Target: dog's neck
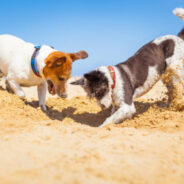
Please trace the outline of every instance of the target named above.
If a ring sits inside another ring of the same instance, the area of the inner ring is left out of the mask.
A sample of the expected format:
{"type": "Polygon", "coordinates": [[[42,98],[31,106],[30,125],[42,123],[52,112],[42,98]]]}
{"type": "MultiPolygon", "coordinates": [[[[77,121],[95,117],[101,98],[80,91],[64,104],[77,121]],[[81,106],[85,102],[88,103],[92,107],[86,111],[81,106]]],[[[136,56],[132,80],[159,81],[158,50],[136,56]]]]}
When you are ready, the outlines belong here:
{"type": "Polygon", "coordinates": [[[55,51],[56,51],[56,50],[48,46],[44,45],[43,45],[38,52],[35,58],[37,66],[39,72],[41,77],[44,78],[43,71],[44,66],[45,68],[45,60],[48,56],[49,54],[55,51]]]}
{"type": "Polygon", "coordinates": [[[113,80],[111,76],[110,72],[108,68],[108,66],[101,66],[103,67],[99,67],[97,70],[101,71],[103,74],[104,72],[104,74],[107,79],[109,84],[108,85],[108,93],[104,96],[103,97],[100,101],[100,103],[104,105],[105,107],[109,107],[112,103],[113,99],[113,91],[114,91],[116,87],[113,89],[112,90],[113,80]]]}
{"type": "Polygon", "coordinates": [[[111,77],[113,81],[113,84],[111,85],[112,91],[115,87],[116,83],[116,76],[115,71],[113,66],[108,66],[108,69],[110,73],[111,77]]]}
{"type": "MultiPolygon", "coordinates": [[[[116,66],[113,66],[114,72],[116,76],[116,83],[113,89],[112,86],[114,83],[114,82],[109,71],[108,67],[107,66],[105,67],[100,67],[100,70],[105,73],[105,75],[107,78],[109,82],[109,95],[110,95],[112,100],[112,104],[116,104],[116,106],[119,106],[121,103],[123,99],[122,98],[123,95],[121,94],[124,94],[123,87],[123,83],[120,72],[119,71],[116,66]]],[[[104,98],[104,101],[107,97],[108,99],[108,95],[107,94],[104,98]]]]}
{"type": "Polygon", "coordinates": [[[102,66],[97,69],[98,70],[100,71],[103,72],[107,79],[109,83],[109,87],[111,87],[113,84],[113,80],[109,71],[108,66],[102,66]]]}

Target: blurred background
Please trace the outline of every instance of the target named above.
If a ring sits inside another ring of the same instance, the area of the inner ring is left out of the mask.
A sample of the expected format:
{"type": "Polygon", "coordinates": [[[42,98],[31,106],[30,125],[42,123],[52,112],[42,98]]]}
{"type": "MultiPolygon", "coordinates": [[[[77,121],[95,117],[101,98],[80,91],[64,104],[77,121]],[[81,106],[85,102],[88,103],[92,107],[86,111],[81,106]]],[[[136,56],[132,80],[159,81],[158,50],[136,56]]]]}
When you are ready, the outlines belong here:
{"type": "Polygon", "coordinates": [[[157,37],[168,34],[177,34],[181,29],[184,24],[178,17],[174,16],[172,12],[174,8],[184,6],[183,0],[128,0],[126,1],[120,0],[40,0],[0,0],[0,34],[12,34],[37,45],[43,44],[47,44],[55,47],[55,49],[67,52],[75,52],[81,50],[85,50],[90,54],[88,59],[76,61],[73,66],[73,75],[78,76],[95,68],[102,65],[113,65],[124,61],[138,50],[141,46],[157,37]]]}

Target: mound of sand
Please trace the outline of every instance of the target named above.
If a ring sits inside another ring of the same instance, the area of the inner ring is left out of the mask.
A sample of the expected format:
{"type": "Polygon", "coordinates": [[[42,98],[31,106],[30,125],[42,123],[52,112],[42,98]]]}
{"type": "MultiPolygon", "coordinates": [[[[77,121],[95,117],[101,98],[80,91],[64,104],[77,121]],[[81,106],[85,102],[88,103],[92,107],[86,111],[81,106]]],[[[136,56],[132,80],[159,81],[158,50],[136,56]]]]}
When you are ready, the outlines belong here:
{"type": "Polygon", "coordinates": [[[109,114],[110,110],[102,111],[96,104],[95,100],[89,100],[82,89],[78,87],[69,86],[69,99],[65,100],[56,97],[47,99],[48,111],[45,113],[38,107],[36,99],[36,88],[31,88],[25,89],[28,95],[28,101],[24,102],[14,95],[9,93],[2,88],[0,91],[0,154],[1,161],[0,168],[0,183],[44,183],[53,184],[58,183],[91,184],[98,183],[102,184],[143,183],[184,183],[184,162],[183,158],[184,152],[184,110],[177,111],[169,107],[165,99],[167,90],[159,81],[151,91],[141,98],[136,100],[136,106],[137,112],[133,118],[125,121],[117,126],[112,124],[103,128],[96,127],[101,124],[109,114]]]}

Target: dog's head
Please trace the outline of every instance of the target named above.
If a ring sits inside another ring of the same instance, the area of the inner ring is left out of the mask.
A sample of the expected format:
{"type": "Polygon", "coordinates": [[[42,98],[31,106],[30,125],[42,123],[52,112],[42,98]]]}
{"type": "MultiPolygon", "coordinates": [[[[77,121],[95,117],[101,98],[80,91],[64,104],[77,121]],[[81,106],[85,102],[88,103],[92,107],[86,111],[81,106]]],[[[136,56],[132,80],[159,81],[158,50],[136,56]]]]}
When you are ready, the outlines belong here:
{"type": "Polygon", "coordinates": [[[71,84],[75,85],[79,85],[83,87],[83,88],[87,93],[87,95],[91,98],[95,97],[97,100],[99,104],[102,108],[109,108],[112,103],[111,92],[112,94],[108,79],[104,73],[99,70],[95,70],[89,73],[84,74],[84,76],[80,79],[71,83],[71,84]]]}
{"type": "Polygon", "coordinates": [[[80,51],[76,53],[66,53],[58,51],[55,51],[48,55],[48,56],[45,60],[45,66],[43,69],[43,74],[48,84],[48,91],[53,95],[57,93],[57,95],[64,98],[67,96],[66,91],[66,84],[67,80],[71,77],[72,67],[72,62],[79,59],[83,59],[88,57],[88,54],[84,51],[80,51]]]}

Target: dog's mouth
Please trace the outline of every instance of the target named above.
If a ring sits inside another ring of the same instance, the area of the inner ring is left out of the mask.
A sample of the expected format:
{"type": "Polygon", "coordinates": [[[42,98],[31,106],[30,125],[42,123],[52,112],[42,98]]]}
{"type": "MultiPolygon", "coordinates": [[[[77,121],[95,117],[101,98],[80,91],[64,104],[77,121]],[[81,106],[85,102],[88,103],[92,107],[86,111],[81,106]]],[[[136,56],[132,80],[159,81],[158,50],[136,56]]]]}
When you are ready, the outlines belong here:
{"type": "Polygon", "coordinates": [[[53,95],[57,94],[56,93],[55,87],[54,84],[51,80],[47,80],[48,88],[49,93],[53,95]]]}

